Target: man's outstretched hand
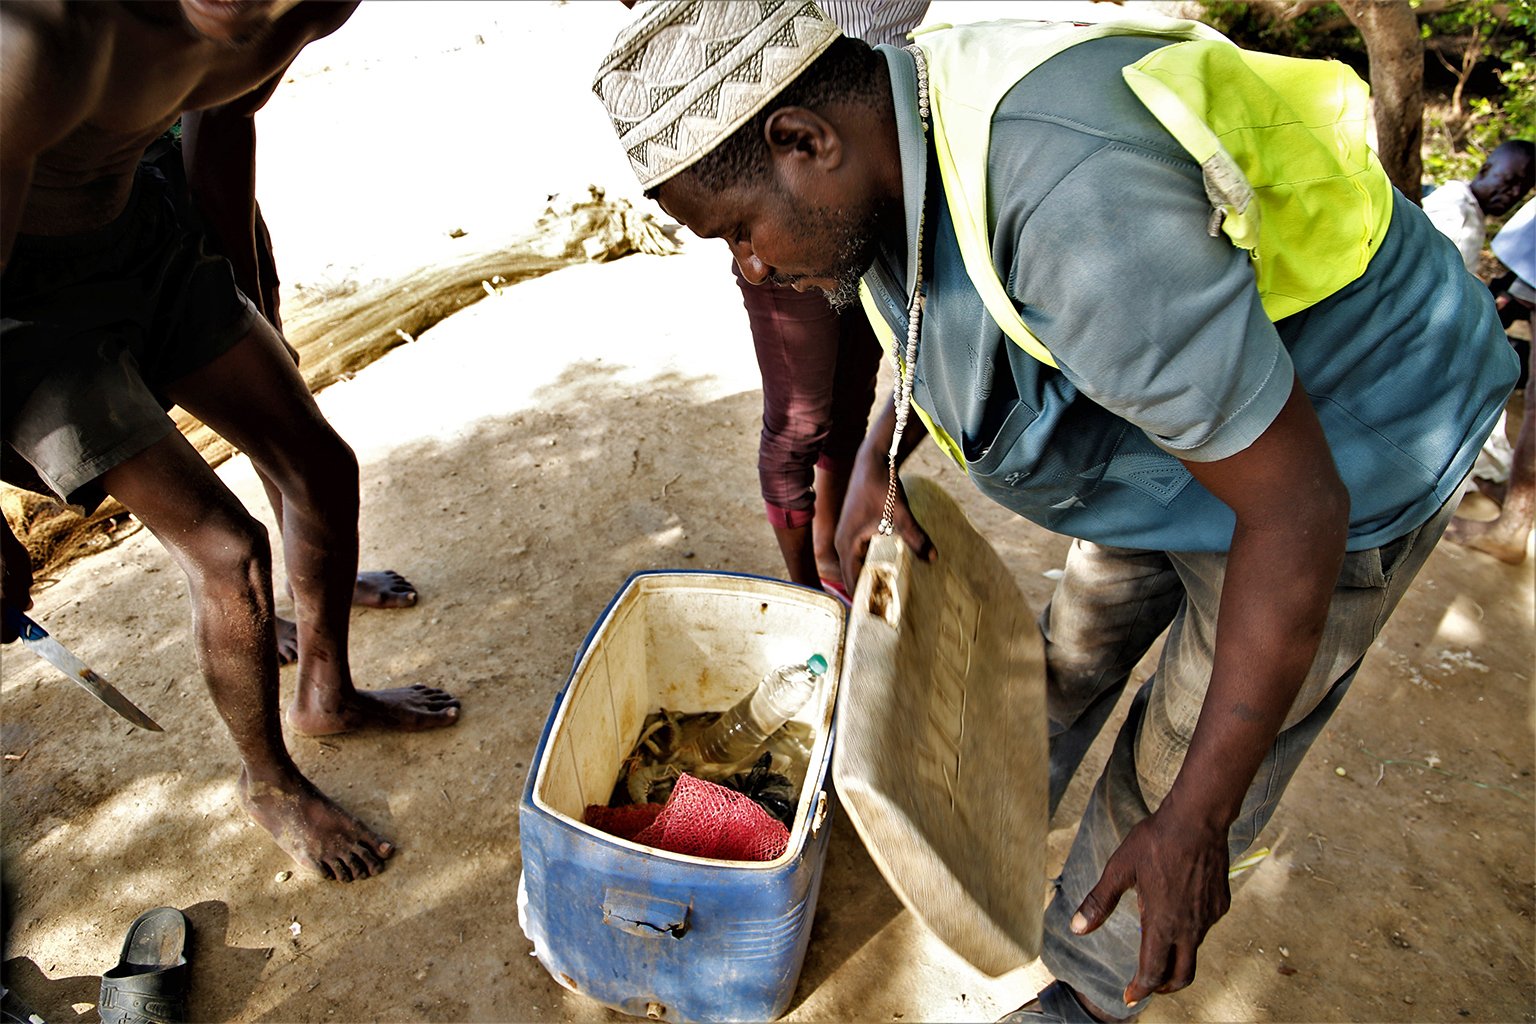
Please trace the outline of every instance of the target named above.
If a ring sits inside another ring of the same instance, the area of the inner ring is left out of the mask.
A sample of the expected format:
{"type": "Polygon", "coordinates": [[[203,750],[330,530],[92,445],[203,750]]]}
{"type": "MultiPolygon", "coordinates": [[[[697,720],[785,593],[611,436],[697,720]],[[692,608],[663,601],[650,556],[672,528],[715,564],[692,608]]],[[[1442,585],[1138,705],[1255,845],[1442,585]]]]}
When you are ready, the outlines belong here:
{"type": "Polygon", "coordinates": [[[1110,916],[1124,893],[1135,887],[1141,919],[1141,940],[1138,970],[1124,991],[1123,1000],[1132,1006],[1153,993],[1168,993],[1187,987],[1195,978],[1197,950],[1211,926],[1225,914],[1230,907],[1229,862],[1226,830],[1184,819],[1166,805],[1134,827],[1109,860],[1100,879],[1081,904],[1070,926],[1075,934],[1089,934],[1110,916]]]}
{"type": "MultiPolygon", "coordinates": [[[[872,539],[877,533],[889,487],[889,470],[884,462],[874,465],[862,454],[854,470],[839,518],[835,538],[835,545],[841,564],[844,583],[851,595],[855,589],[872,539]]],[[[923,560],[931,562],[937,556],[932,542],[913,517],[907,505],[904,491],[898,480],[892,530],[923,560]]]]}

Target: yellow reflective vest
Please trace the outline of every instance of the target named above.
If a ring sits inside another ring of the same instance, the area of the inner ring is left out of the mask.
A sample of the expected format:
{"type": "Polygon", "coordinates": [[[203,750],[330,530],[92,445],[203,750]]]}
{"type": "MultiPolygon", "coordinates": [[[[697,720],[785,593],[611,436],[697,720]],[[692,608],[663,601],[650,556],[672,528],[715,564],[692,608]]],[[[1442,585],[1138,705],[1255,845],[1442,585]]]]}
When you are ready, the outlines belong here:
{"type": "MultiPolygon", "coordinates": [[[[1043,364],[1056,365],[1047,347],[1024,324],[993,263],[986,201],[991,119],[1000,101],[1017,82],[1045,61],[1078,43],[1111,35],[1166,37],[1170,42],[1123,69],[1126,84],[1199,165],[1212,213],[1208,228],[1249,253],[1263,307],[1272,321],[1294,314],[1333,294],[1363,273],[1389,227],[1393,188],[1369,144],[1368,88],[1346,64],[1247,52],[1198,22],[1148,17],[1093,24],[998,21],[955,27],[940,25],[918,30],[914,37],[927,59],[933,142],[944,191],[967,274],[994,320],[1012,341],[1043,364]]],[[[866,313],[889,350],[895,339],[863,288],[866,313]]],[[[960,455],[958,446],[919,409],[921,418],[952,457],[960,455]]]]}

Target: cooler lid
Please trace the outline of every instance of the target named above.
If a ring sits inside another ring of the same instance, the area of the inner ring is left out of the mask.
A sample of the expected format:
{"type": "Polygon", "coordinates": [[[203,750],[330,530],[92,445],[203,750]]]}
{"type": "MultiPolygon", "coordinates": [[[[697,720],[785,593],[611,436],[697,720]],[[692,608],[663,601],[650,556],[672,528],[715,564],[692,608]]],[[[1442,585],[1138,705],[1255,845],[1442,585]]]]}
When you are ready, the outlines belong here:
{"type": "Polygon", "coordinates": [[[1043,645],[1034,617],[1000,558],[941,486],[923,477],[903,480],[909,505],[940,551],[936,564],[923,563],[896,537],[875,537],[852,599],[839,693],[833,775],[839,797],[872,858],[903,904],[955,952],[986,973],[997,976],[1036,959],[1041,947],[1048,823],[1048,764],[1043,645]]]}

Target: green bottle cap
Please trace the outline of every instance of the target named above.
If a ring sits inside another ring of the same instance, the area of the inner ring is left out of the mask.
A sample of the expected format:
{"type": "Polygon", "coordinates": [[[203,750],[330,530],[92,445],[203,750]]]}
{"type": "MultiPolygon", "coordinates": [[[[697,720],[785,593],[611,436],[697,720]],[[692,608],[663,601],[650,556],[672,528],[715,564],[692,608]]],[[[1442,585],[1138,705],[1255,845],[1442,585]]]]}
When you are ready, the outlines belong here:
{"type": "Polygon", "coordinates": [[[817,653],[809,657],[806,662],[807,667],[812,675],[819,675],[824,674],[827,668],[827,661],[821,654],[817,653]]]}

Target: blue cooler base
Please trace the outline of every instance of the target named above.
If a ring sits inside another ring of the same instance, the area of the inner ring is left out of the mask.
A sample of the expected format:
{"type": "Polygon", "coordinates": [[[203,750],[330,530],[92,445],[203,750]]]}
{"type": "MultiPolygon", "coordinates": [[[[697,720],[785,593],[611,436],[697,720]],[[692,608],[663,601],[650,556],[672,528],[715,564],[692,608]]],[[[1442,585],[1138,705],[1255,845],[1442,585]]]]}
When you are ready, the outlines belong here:
{"type": "Polygon", "coordinates": [[[782,1013],[792,999],[808,943],[829,837],[827,782],[836,681],[841,668],[844,609],[834,598],[805,588],[755,577],[704,573],[643,573],[629,579],[589,635],[545,726],[520,805],[525,929],[543,966],[564,986],[630,1015],[670,1021],[769,1021],[782,1013]],[[804,659],[817,651],[830,663],[820,689],[799,716],[817,735],[787,849],[777,860],[761,863],[725,861],[666,853],[610,836],[580,823],[586,805],[606,802],[646,715],[660,707],[686,712],[724,709],[751,690],[768,669],[804,659]]]}

